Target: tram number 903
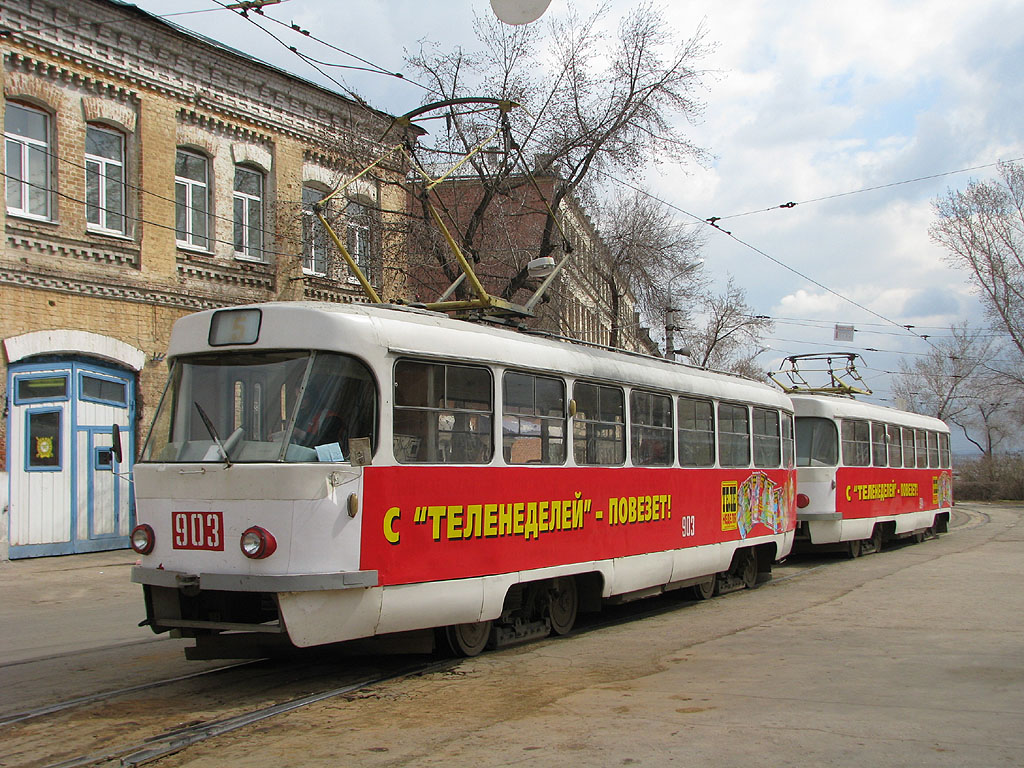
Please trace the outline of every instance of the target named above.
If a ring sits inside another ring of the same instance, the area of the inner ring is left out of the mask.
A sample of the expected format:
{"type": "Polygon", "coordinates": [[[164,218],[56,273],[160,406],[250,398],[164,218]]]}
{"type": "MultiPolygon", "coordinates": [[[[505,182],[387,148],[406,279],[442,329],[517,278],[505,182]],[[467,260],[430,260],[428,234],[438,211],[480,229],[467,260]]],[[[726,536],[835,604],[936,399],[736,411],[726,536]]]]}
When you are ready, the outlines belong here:
{"type": "Polygon", "coordinates": [[[223,513],[219,511],[207,512],[175,511],[172,515],[173,538],[172,545],[174,549],[223,551],[224,547],[223,536],[223,513]]]}

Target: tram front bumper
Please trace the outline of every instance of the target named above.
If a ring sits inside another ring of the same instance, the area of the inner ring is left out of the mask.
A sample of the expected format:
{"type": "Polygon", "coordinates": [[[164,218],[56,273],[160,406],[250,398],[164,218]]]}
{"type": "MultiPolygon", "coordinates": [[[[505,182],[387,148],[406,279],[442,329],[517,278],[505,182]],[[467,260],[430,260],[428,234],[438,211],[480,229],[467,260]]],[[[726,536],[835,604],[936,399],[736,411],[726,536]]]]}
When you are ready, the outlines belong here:
{"type": "Polygon", "coordinates": [[[139,566],[133,566],[131,573],[131,581],[139,584],[162,587],[199,589],[205,591],[258,592],[272,593],[366,588],[377,586],[379,582],[377,570],[308,574],[292,574],[280,575],[209,573],[190,574],[185,572],[139,566]]]}

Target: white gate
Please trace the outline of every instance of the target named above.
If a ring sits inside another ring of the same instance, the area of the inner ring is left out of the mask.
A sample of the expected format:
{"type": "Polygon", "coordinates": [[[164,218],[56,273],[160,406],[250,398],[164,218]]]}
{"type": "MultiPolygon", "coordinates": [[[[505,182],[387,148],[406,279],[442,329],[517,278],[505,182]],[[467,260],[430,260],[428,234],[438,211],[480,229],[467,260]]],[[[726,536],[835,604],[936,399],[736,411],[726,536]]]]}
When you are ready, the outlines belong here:
{"type": "Polygon", "coordinates": [[[26,362],[11,366],[8,385],[11,403],[8,428],[10,495],[9,557],[18,558],[124,548],[133,522],[133,498],[128,480],[134,448],[134,376],[116,369],[84,361],[60,360],[52,362],[26,362]],[[123,463],[117,466],[111,447],[112,424],[121,427],[123,463]]]}

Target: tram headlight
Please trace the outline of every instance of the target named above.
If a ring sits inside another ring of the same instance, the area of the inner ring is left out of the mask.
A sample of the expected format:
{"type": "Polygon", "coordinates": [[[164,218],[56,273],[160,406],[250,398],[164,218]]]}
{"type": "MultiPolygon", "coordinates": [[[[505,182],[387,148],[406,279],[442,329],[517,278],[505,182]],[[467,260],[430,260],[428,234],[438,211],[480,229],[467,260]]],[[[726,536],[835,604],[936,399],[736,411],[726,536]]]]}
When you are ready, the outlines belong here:
{"type": "Polygon", "coordinates": [[[802,493],[797,493],[796,499],[797,507],[801,509],[806,508],[810,504],[810,500],[807,495],[802,493]]]}
{"type": "Polygon", "coordinates": [[[277,546],[275,537],[268,531],[258,526],[252,526],[242,533],[240,541],[240,546],[244,555],[252,559],[263,559],[273,554],[277,546]]]}
{"type": "Polygon", "coordinates": [[[140,554],[146,555],[152,551],[155,545],[155,536],[153,528],[147,524],[139,524],[132,530],[130,538],[130,544],[133,550],[140,554]]]}

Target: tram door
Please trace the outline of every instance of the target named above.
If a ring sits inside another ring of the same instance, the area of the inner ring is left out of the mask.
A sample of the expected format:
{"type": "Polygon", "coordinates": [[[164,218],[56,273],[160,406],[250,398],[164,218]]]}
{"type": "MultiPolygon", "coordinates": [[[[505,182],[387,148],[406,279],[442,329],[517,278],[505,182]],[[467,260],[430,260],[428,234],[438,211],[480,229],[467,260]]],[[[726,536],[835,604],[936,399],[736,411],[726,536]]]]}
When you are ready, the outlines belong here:
{"type": "Polygon", "coordinates": [[[30,363],[12,366],[8,392],[12,395],[9,420],[10,534],[10,558],[17,558],[125,548],[132,521],[133,498],[128,480],[133,453],[134,381],[131,375],[99,364],[76,362],[30,363]],[[124,463],[118,466],[112,448],[112,424],[120,426],[124,463]]]}

